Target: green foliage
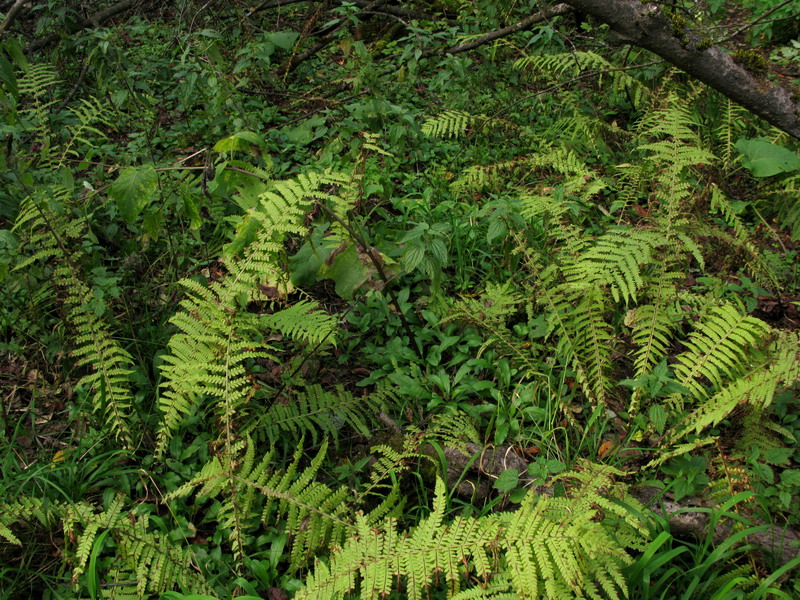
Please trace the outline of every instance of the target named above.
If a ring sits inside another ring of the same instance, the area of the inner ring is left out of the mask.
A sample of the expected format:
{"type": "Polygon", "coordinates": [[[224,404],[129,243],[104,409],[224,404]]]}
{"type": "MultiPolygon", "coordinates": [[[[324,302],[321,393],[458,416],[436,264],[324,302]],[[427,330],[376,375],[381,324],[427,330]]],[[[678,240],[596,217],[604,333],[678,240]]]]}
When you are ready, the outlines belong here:
{"type": "Polygon", "coordinates": [[[574,495],[558,498],[538,498],[531,493],[514,513],[500,513],[481,518],[457,517],[445,525],[445,487],[438,479],[432,513],[410,532],[399,533],[393,520],[388,520],[381,530],[373,530],[362,516],[358,518],[357,534],[333,555],[329,564],[318,562],[298,598],[334,598],[358,588],[361,597],[370,599],[385,596],[394,588],[396,578],[400,578],[410,599],[422,598],[434,580],[443,579],[450,597],[493,597],[496,592],[514,593],[522,597],[562,597],[619,598],[626,594],[626,585],[620,571],[631,560],[621,546],[640,546],[642,533],[624,508],[597,494],[598,487],[613,485],[614,469],[586,465],[585,470],[563,474],[558,479],[575,481],[574,495]],[[484,584],[462,591],[467,573],[474,573],[484,584]],[[600,506],[605,518],[598,518],[600,506]]]}
{"type": "MultiPolygon", "coordinates": [[[[800,224],[796,145],[758,123],[748,112],[639,51],[602,42],[603,28],[559,16],[462,53],[451,48],[531,15],[526,2],[289,4],[209,9],[191,2],[83,27],[100,2],[86,1],[83,10],[50,1],[16,15],[0,48],[0,282],[1,447],[0,588],[2,597],[117,598],[267,598],[285,592],[298,598],[657,598],[790,597],[798,586],[784,577],[799,561],[779,565],[752,549],[765,521],[797,525],[800,344],[796,329],[800,224]],[[684,541],[658,511],[662,500],[709,515],[707,534],[684,541]],[[646,509],[630,493],[644,481],[666,493],[646,509]]],[[[676,30],[721,37],[722,2],[671,5],[676,30]]],[[[743,10],[787,16],[789,7],[770,2],[745,2],[743,10]]],[[[788,29],[768,18],[753,29],[764,42],[788,29]]]]}

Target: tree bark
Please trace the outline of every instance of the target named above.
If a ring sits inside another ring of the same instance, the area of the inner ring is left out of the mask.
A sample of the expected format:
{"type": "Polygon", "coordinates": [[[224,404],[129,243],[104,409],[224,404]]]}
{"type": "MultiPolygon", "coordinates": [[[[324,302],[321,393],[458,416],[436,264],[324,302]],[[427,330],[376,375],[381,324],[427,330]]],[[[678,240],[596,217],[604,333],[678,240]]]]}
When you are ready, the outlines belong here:
{"type": "Polygon", "coordinates": [[[720,47],[713,46],[705,47],[700,38],[676,24],[654,3],[643,3],[639,0],[563,0],[575,9],[581,11],[610,26],[612,33],[618,41],[638,46],[651,51],[749,110],[771,124],[796,138],[800,139],[800,91],[787,89],[768,80],[764,75],[752,72],[738,63],[720,47]]]}

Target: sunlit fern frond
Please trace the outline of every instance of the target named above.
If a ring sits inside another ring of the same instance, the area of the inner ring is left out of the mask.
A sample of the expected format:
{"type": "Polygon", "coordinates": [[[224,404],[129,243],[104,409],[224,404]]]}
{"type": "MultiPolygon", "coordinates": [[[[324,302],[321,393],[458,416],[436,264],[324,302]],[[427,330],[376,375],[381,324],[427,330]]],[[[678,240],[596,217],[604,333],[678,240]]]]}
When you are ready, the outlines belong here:
{"type": "Polygon", "coordinates": [[[422,133],[427,136],[441,138],[455,138],[467,135],[468,130],[473,130],[479,127],[484,128],[512,127],[512,124],[505,120],[481,114],[471,114],[463,111],[453,110],[447,110],[435,116],[427,117],[421,127],[422,133]]]}
{"type": "Polygon", "coordinates": [[[569,497],[551,498],[528,494],[519,509],[511,513],[493,513],[481,518],[459,517],[445,522],[445,485],[438,479],[432,513],[414,528],[406,532],[399,531],[395,519],[388,519],[377,529],[359,517],[356,532],[327,562],[317,561],[314,570],[297,596],[298,600],[336,598],[356,590],[363,600],[383,598],[402,584],[407,597],[416,600],[427,597],[431,589],[446,588],[448,597],[475,598],[497,598],[500,591],[524,598],[556,597],[571,598],[622,598],[627,594],[622,569],[630,560],[625,545],[640,546],[644,532],[622,520],[611,526],[609,516],[624,517],[625,509],[600,496],[599,488],[614,485],[608,472],[588,482],[577,478],[569,497]]]}
{"type": "Polygon", "coordinates": [[[723,388],[726,383],[749,371],[752,352],[762,347],[770,333],[770,328],[761,320],[741,314],[733,305],[724,305],[712,309],[708,317],[694,324],[694,330],[684,343],[685,350],[677,355],[674,367],[678,383],[689,389],[691,398],[696,401],[705,401],[715,391],[723,388]]]}
{"type": "Polygon", "coordinates": [[[304,223],[305,213],[323,183],[341,181],[338,176],[310,174],[275,183],[259,194],[257,205],[250,209],[246,217],[258,226],[253,241],[243,244],[243,253],[232,253],[224,262],[228,275],[206,287],[191,279],[182,281],[188,295],[181,303],[182,308],[170,321],[180,330],[171,338],[162,369],[166,379],[160,401],[163,419],[158,436],[157,454],[161,455],[181,420],[199,401],[211,403],[220,415],[226,445],[234,445],[239,412],[249,410],[248,403],[259,388],[247,371],[251,360],[276,359],[277,348],[266,341],[265,331],[279,332],[289,339],[315,345],[334,342],[335,318],[318,311],[316,302],[300,301],[282,310],[263,315],[256,314],[248,305],[255,301],[273,304],[270,294],[273,290],[286,291],[290,285],[282,258],[285,253],[283,242],[290,233],[304,234],[308,231],[304,223]]]}
{"type": "Polygon", "coordinates": [[[636,299],[645,282],[642,269],[654,262],[654,250],[668,242],[656,231],[626,227],[614,227],[598,238],[594,242],[578,259],[565,267],[564,272],[568,281],[575,285],[595,285],[608,286],[615,301],[623,300],[626,304],[636,299]]]}
{"type": "Polygon", "coordinates": [[[800,336],[790,332],[778,334],[766,349],[761,348],[772,331],[760,320],[742,315],[731,306],[717,308],[711,317],[697,327],[686,344],[690,351],[678,355],[675,369],[679,382],[690,389],[691,394],[697,402],[697,407],[671,429],[669,438],[673,443],[690,433],[697,433],[722,421],[738,406],[745,404],[753,411],[760,414],[771,404],[776,393],[800,381],[800,336]],[[713,392],[709,393],[705,381],[710,382],[713,392]]]}

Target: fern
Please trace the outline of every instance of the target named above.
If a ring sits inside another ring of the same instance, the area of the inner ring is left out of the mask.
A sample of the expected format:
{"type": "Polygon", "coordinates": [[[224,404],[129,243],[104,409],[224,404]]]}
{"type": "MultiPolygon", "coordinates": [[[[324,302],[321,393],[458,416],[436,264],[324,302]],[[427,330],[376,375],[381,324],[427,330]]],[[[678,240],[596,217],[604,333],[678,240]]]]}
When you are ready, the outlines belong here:
{"type": "MultiPolygon", "coordinates": [[[[333,488],[314,480],[327,453],[327,441],[323,443],[318,453],[305,470],[297,472],[303,449],[301,443],[287,471],[272,470],[273,454],[269,453],[255,463],[255,444],[248,440],[244,453],[236,465],[227,465],[217,458],[212,459],[193,479],[168,495],[168,499],[184,497],[199,487],[198,502],[204,502],[208,499],[220,499],[222,505],[216,517],[229,533],[229,540],[235,557],[242,562],[245,549],[250,542],[249,536],[257,525],[250,516],[261,513],[260,521],[266,525],[273,525],[284,519],[286,531],[291,537],[291,569],[300,568],[316,551],[339,544],[355,530],[348,518],[350,507],[346,501],[351,495],[346,487],[333,488]],[[259,510],[257,502],[263,502],[259,510]]],[[[384,503],[366,517],[369,524],[386,515],[397,501],[398,497],[396,493],[387,495],[384,503]]]]}
{"type": "Polygon", "coordinates": [[[93,305],[93,294],[75,265],[80,263],[83,255],[79,250],[67,250],[86,237],[86,226],[82,219],[70,217],[68,210],[71,194],[69,189],[56,186],[48,203],[41,197],[28,197],[22,204],[14,229],[27,234],[29,246],[33,249],[29,256],[16,265],[15,270],[21,270],[36,262],[53,261],[57,265],[52,272],[54,280],[63,291],[67,318],[74,332],[72,356],[77,359],[76,364],[87,371],[79,380],[77,384],[85,389],[92,400],[95,415],[102,415],[109,429],[118,440],[128,447],[132,446],[131,426],[134,422],[132,407],[131,376],[133,364],[131,356],[114,339],[110,328],[93,305]]]}
{"type": "Polygon", "coordinates": [[[763,412],[771,403],[774,396],[783,386],[787,387],[800,380],[800,337],[795,334],[787,333],[778,336],[766,352],[751,352],[750,347],[763,342],[769,330],[765,324],[751,317],[742,317],[732,307],[717,309],[709,324],[703,323],[703,333],[695,332],[686,343],[693,350],[688,354],[679,355],[680,364],[675,366],[676,373],[681,373],[681,383],[689,388],[700,405],[688,415],[672,430],[670,440],[675,441],[692,432],[699,432],[722,421],[740,404],[747,404],[757,413],[763,412]],[[712,383],[717,392],[708,397],[706,389],[698,384],[700,374],[712,383]],[[730,383],[722,384],[724,378],[730,383]],[[705,350],[706,356],[700,356],[705,350]]]}
{"type": "Polygon", "coordinates": [[[733,306],[728,305],[713,309],[709,317],[696,325],[695,330],[684,344],[687,349],[678,355],[674,367],[678,383],[689,389],[691,397],[698,402],[708,398],[709,393],[705,380],[718,390],[722,387],[723,381],[734,378],[745,370],[750,351],[763,343],[769,332],[768,326],[760,320],[740,314],[733,306]]]}
{"type": "Polygon", "coordinates": [[[576,77],[587,72],[593,73],[597,80],[598,85],[602,87],[604,78],[610,79],[610,91],[619,92],[628,92],[636,105],[649,96],[649,90],[639,81],[625,71],[616,69],[614,64],[593,51],[573,51],[561,53],[525,56],[517,60],[514,64],[515,68],[532,73],[538,78],[551,82],[555,79],[576,77]]]}
{"type": "Polygon", "coordinates": [[[272,444],[276,443],[279,437],[286,434],[295,435],[310,435],[314,444],[318,444],[320,436],[327,436],[337,440],[339,431],[345,424],[364,437],[370,437],[372,433],[371,424],[366,415],[375,415],[385,408],[386,400],[393,401],[393,393],[389,389],[362,396],[355,396],[338,385],[334,391],[327,391],[316,385],[309,385],[293,391],[289,398],[276,400],[265,413],[257,419],[248,430],[253,435],[264,432],[272,444]]]}
{"type": "Polygon", "coordinates": [[[317,305],[312,302],[299,302],[282,311],[260,316],[247,309],[250,302],[271,300],[267,293],[274,288],[286,291],[290,285],[282,266],[283,240],[289,233],[306,233],[303,221],[308,196],[314,194],[319,185],[332,179],[316,175],[304,175],[292,180],[275,184],[261,194],[246,218],[259,225],[258,232],[241,257],[235,254],[225,260],[228,276],[205,287],[192,280],[182,281],[189,295],[181,303],[182,310],[170,320],[180,330],[169,341],[170,353],[162,370],[166,378],[160,404],[164,418],[158,435],[157,454],[161,455],[182,417],[190,411],[200,399],[211,399],[219,412],[226,445],[230,448],[235,442],[235,420],[258,389],[247,373],[247,363],[259,359],[276,359],[277,348],[265,342],[264,329],[278,331],[295,340],[318,345],[330,340],[336,325],[334,319],[316,311],[317,305]]]}
{"type": "Polygon", "coordinates": [[[448,110],[440,114],[426,119],[421,126],[421,130],[424,135],[441,138],[453,138],[465,136],[468,129],[474,128],[479,124],[483,127],[500,127],[509,128],[514,126],[507,121],[481,114],[470,114],[462,111],[448,110]]]}
{"type": "Polygon", "coordinates": [[[648,230],[625,228],[612,228],[604,235],[596,240],[592,247],[583,253],[576,262],[563,269],[568,280],[573,286],[592,285],[608,285],[614,301],[624,300],[626,304],[637,299],[638,292],[644,285],[642,267],[654,262],[653,251],[667,241],[659,234],[648,230]]]}
{"type": "Polygon", "coordinates": [[[611,480],[616,471],[607,467],[587,466],[585,471],[568,473],[562,479],[571,481],[569,497],[551,498],[528,495],[515,513],[497,513],[480,518],[458,517],[445,524],[446,493],[443,481],[437,480],[433,511],[418,526],[407,532],[400,532],[394,519],[387,519],[377,531],[362,517],[357,518],[357,532],[326,563],[318,561],[304,588],[298,592],[297,600],[335,598],[357,589],[364,600],[387,596],[395,587],[397,577],[404,581],[405,595],[413,600],[425,597],[432,583],[439,582],[447,586],[448,597],[483,598],[512,593],[521,598],[562,597],[619,598],[625,596],[625,583],[620,569],[631,561],[623,547],[640,545],[644,535],[619,505],[599,495],[598,488],[619,490],[611,480]],[[484,583],[458,594],[467,581],[467,574],[473,582],[477,578],[484,583]]]}

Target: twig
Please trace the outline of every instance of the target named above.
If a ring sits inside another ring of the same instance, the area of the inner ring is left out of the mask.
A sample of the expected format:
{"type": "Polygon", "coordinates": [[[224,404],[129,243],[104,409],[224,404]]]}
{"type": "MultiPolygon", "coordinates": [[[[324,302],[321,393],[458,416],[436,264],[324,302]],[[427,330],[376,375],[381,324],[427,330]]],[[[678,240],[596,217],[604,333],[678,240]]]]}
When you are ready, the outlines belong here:
{"type": "Polygon", "coordinates": [[[753,21],[746,24],[728,36],[716,43],[721,44],[734,38],[757,24],[785,6],[796,1],[797,0],[785,0],[763,14],[753,21]]]}
{"type": "MultiPolygon", "coordinates": [[[[120,13],[135,7],[145,0],[121,0],[121,1],[99,12],[80,22],[80,28],[85,29],[99,26],[104,22],[120,13]]],[[[33,41],[23,49],[26,54],[37,51],[61,39],[59,34],[55,33],[41,39],[33,41]]]]}
{"type": "Polygon", "coordinates": [[[8,29],[9,29],[24,6],[26,1],[27,0],[17,0],[14,4],[9,10],[6,15],[5,18],[0,26],[0,33],[5,34],[8,29]]]}
{"type": "Polygon", "coordinates": [[[487,33],[467,42],[450,47],[444,50],[431,51],[423,55],[423,57],[429,57],[438,54],[456,54],[474,49],[482,45],[527,29],[534,25],[553,17],[567,14],[573,11],[572,7],[566,4],[558,4],[550,8],[534,14],[512,25],[487,33]]]}
{"type": "Polygon", "coordinates": [[[57,113],[64,109],[69,103],[81,85],[85,77],[88,70],[89,63],[88,59],[84,59],[80,73],[74,84],[62,102],[60,103],[55,112],[57,113]]]}

